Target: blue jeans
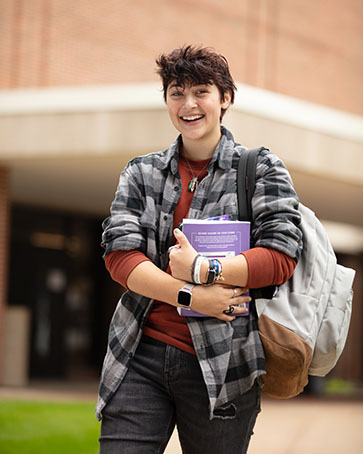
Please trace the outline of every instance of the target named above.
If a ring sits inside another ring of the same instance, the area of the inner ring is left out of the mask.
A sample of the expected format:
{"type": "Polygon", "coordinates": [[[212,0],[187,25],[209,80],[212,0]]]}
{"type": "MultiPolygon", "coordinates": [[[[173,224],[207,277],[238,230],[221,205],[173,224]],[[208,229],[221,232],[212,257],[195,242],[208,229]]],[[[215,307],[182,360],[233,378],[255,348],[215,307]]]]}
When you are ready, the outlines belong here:
{"type": "Polygon", "coordinates": [[[144,336],[131,362],[130,367],[122,384],[104,408],[101,427],[100,446],[100,454],[162,454],[165,449],[175,426],[177,426],[180,443],[184,454],[242,454],[246,453],[257,415],[260,410],[260,388],[257,383],[246,393],[234,401],[215,411],[215,418],[209,420],[209,401],[199,364],[195,356],[162,342],[144,336]]]}

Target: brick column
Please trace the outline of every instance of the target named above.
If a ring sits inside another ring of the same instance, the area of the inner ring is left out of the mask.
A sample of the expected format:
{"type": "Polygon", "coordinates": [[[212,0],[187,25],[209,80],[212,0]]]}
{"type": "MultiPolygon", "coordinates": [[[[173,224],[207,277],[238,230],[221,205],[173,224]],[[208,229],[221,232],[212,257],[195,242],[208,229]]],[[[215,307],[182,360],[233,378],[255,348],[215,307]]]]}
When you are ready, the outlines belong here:
{"type": "Polygon", "coordinates": [[[4,334],[4,320],[7,301],[8,273],[9,247],[9,234],[10,212],[9,193],[10,177],[10,173],[8,168],[0,166],[0,378],[2,377],[3,371],[3,356],[4,334]]]}

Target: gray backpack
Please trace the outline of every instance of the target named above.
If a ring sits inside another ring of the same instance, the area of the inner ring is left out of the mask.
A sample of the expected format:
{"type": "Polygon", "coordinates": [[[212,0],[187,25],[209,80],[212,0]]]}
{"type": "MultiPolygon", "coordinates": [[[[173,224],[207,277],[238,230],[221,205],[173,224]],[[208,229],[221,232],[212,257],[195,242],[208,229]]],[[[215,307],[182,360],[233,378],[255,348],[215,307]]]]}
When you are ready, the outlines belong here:
{"type": "MultiPolygon", "coordinates": [[[[293,397],[300,393],[308,382],[308,375],[324,376],[334,367],[342,352],[347,337],[351,315],[353,293],[352,288],[355,271],[337,264],[337,260],[325,229],[312,211],[300,202],[299,208],[301,219],[300,227],[303,234],[303,251],[293,275],[287,282],[278,288],[274,296],[268,295],[269,289],[256,290],[251,292],[254,297],[258,317],[259,331],[265,352],[267,373],[264,377],[263,393],[271,397],[284,398],[293,397]]],[[[257,157],[261,148],[243,152],[239,164],[237,182],[238,186],[239,220],[251,220],[251,201],[255,186],[255,174],[257,157]]]]}

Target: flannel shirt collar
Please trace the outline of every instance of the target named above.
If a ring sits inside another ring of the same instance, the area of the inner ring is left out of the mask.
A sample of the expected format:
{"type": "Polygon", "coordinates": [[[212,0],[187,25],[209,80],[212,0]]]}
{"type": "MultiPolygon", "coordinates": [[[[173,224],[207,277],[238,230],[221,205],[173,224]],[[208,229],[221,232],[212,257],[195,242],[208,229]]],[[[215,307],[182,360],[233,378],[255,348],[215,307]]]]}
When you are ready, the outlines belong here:
{"type": "MultiPolygon", "coordinates": [[[[210,163],[210,167],[216,163],[223,170],[229,170],[232,166],[231,154],[233,153],[233,149],[235,145],[233,135],[228,129],[221,125],[221,130],[222,136],[216,148],[210,163]]],[[[161,154],[159,159],[156,163],[156,167],[160,170],[165,170],[170,167],[170,170],[173,175],[177,175],[178,168],[179,152],[182,142],[182,136],[179,135],[174,143],[172,143],[168,150],[161,154]]]]}

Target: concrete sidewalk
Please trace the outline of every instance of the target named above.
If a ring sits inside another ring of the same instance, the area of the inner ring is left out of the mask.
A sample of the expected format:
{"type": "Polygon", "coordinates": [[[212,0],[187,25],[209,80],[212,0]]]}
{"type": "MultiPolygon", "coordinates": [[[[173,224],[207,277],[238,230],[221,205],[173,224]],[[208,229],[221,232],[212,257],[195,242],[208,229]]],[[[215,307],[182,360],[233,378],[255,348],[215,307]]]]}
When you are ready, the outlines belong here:
{"type": "MultiPolygon", "coordinates": [[[[285,401],[262,398],[262,412],[258,417],[248,454],[363,454],[363,400],[358,400],[317,398],[302,396],[285,401]]],[[[96,402],[97,392],[97,383],[89,383],[39,382],[24,388],[10,387],[0,387],[0,399],[23,399],[53,401],[84,400],[96,402]]],[[[176,430],[164,454],[181,454],[176,430]]]]}
{"type": "MultiPolygon", "coordinates": [[[[258,417],[248,454],[363,454],[363,401],[330,400],[315,398],[300,397],[295,399],[284,401],[280,401],[268,399],[263,399],[261,413],[258,417]]],[[[164,454],[182,454],[175,431],[164,454]]]]}

